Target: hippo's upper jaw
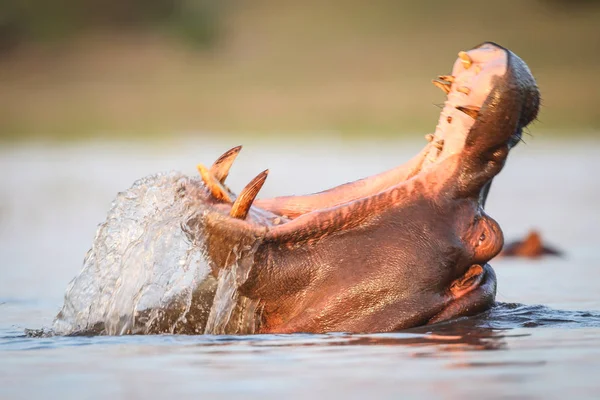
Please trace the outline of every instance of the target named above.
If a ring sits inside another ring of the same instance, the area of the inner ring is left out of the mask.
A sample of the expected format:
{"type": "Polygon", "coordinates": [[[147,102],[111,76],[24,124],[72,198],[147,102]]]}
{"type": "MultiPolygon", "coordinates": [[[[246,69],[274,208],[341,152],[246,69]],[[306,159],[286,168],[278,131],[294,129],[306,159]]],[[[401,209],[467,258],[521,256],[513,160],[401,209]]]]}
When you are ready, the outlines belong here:
{"type": "MultiPolygon", "coordinates": [[[[200,168],[207,190],[199,201],[210,201],[211,207],[203,215],[201,235],[205,236],[206,250],[215,275],[231,267],[245,250],[246,273],[237,282],[238,295],[252,302],[259,332],[376,332],[396,330],[445,320],[456,316],[473,314],[489,308],[495,300],[496,278],[488,262],[502,249],[503,237],[499,224],[484,213],[483,206],[492,180],[501,170],[511,147],[520,139],[521,130],[535,118],[539,105],[539,95],[534,79],[524,62],[511,52],[493,43],[485,43],[467,52],[461,52],[450,75],[440,76],[434,83],[449,95],[434,134],[428,135],[428,145],[409,162],[386,172],[313,195],[254,200],[267,175],[265,171],[236,197],[222,184],[239,148],[227,153],[210,169],[200,168]]],[[[234,327],[226,330],[230,333],[241,332],[234,327]]]]}

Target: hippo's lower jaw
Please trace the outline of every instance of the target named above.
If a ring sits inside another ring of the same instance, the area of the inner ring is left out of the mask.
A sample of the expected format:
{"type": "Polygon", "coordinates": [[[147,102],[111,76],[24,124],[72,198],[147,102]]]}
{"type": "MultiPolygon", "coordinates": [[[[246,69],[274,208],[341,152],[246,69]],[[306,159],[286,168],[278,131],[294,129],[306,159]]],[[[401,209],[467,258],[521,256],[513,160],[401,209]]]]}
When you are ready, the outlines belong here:
{"type": "MultiPolygon", "coordinates": [[[[522,129],[535,118],[539,105],[539,94],[534,80],[525,64],[513,53],[493,43],[485,43],[467,52],[461,52],[450,75],[440,76],[436,83],[448,96],[436,129],[421,152],[408,163],[383,173],[312,195],[255,200],[268,172],[260,173],[237,197],[223,184],[240,149],[234,148],[219,158],[210,169],[199,165],[202,181],[186,179],[178,182],[173,209],[186,211],[181,226],[189,241],[202,255],[213,275],[190,289],[191,301],[155,306],[146,300],[125,317],[113,311],[129,293],[117,287],[124,273],[109,280],[114,290],[96,290],[101,295],[94,306],[94,315],[112,315],[117,327],[107,332],[170,333],[206,333],[379,332],[398,330],[480,312],[494,304],[496,277],[488,262],[502,249],[503,237],[498,223],[485,214],[483,208],[492,179],[500,172],[510,149],[518,141],[522,129]],[[175,321],[163,329],[160,321],[175,321]],[[152,307],[161,308],[159,313],[153,312],[152,307]]],[[[85,287],[93,281],[84,276],[68,292],[63,315],[84,315],[80,310],[89,308],[85,287]]],[[[82,324],[87,327],[96,322],[86,317],[82,324]]],[[[150,299],[166,297],[152,291],[150,299]]],[[[142,285],[152,289],[154,282],[142,285]]]]}

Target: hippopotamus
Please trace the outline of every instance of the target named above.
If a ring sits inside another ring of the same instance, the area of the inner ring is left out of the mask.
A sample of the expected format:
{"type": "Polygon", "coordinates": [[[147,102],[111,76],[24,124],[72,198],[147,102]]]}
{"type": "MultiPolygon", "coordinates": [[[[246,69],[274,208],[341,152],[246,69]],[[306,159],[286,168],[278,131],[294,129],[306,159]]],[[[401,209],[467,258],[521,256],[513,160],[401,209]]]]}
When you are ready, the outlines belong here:
{"type": "Polygon", "coordinates": [[[502,257],[509,257],[538,258],[546,255],[559,257],[563,256],[562,251],[543,243],[541,235],[537,230],[532,230],[521,240],[516,240],[506,244],[499,255],[502,257]]]}
{"type": "Polygon", "coordinates": [[[521,140],[522,130],[536,118],[541,100],[535,80],[525,63],[513,52],[489,41],[468,50],[460,52],[450,74],[440,76],[432,82],[448,95],[434,133],[427,135],[427,144],[411,161],[385,172],[310,195],[256,199],[269,171],[259,174],[237,195],[224,184],[241,146],[224,153],[211,167],[198,166],[201,179],[177,178],[175,202],[185,202],[186,214],[179,227],[193,248],[200,249],[202,260],[210,268],[206,278],[191,281],[193,295],[189,301],[140,306],[127,314],[108,318],[109,307],[102,308],[104,300],[113,308],[119,303],[110,299],[127,277],[125,273],[111,281],[114,287],[96,285],[105,299],[90,306],[86,289],[95,283],[88,276],[72,283],[56,325],[64,328],[66,319],[88,312],[62,332],[93,330],[98,333],[218,333],[231,334],[262,333],[389,332],[474,315],[490,308],[495,302],[496,276],[488,262],[504,247],[501,226],[483,210],[493,178],[502,170],[510,150],[521,140]],[[117,329],[107,329],[109,321],[128,320],[117,329]],[[100,310],[92,320],[89,308],[100,310]],[[155,312],[151,307],[161,307],[159,318],[155,312]]]}

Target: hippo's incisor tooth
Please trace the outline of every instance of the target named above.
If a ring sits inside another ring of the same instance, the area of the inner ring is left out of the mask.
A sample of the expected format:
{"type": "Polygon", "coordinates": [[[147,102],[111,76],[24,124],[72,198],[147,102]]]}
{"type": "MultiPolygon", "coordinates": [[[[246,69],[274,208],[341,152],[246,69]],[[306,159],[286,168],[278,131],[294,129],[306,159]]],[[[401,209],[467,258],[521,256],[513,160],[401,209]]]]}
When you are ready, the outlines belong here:
{"type": "Polygon", "coordinates": [[[204,183],[211,193],[213,197],[219,200],[227,202],[231,202],[231,199],[221,184],[207,168],[202,164],[198,164],[197,169],[199,172],[204,183]]]}
{"type": "Polygon", "coordinates": [[[219,182],[224,183],[229,173],[229,171],[234,161],[238,155],[242,147],[243,146],[236,146],[226,152],[217,159],[210,168],[210,172],[219,182]]]}
{"type": "Polygon", "coordinates": [[[460,58],[463,65],[465,69],[469,69],[472,64],[472,60],[469,55],[465,52],[464,51],[460,51],[458,54],[459,59],[460,58]]]}
{"type": "Polygon", "coordinates": [[[456,106],[456,109],[463,112],[471,117],[476,120],[479,114],[480,108],[475,106],[456,106]]]}
{"type": "Polygon", "coordinates": [[[471,90],[468,87],[462,86],[456,89],[458,92],[463,93],[467,95],[469,95],[471,90]]]}
{"type": "Polygon", "coordinates": [[[253,202],[268,176],[269,170],[265,170],[255,177],[242,191],[235,201],[230,212],[230,216],[239,219],[245,219],[253,202]]]}
{"type": "Polygon", "coordinates": [[[450,92],[451,85],[450,83],[446,83],[435,79],[431,81],[434,85],[442,90],[447,94],[450,92]]]}
{"type": "Polygon", "coordinates": [[[425,135],[425,137],[428,142],[432,142],[435,138],[435,135],[430,133],[430,134],[425,135]]]}
{"type": "Polygon", "coordinates": [[[437,79],[444,81],[452,83],[455,79],[454,76],[450,75],[442,75],[437,77],[439,78],[437,79]]]}

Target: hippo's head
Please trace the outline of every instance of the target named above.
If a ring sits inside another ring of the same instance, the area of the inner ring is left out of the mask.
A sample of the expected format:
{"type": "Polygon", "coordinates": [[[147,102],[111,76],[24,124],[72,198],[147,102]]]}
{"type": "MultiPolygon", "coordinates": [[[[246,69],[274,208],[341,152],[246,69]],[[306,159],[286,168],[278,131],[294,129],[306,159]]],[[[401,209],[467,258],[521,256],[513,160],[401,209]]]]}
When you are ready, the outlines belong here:
{"type": "Polygon", "coordinates": [[[206,188],[200,199],[211,198],[211,204],[199,220],[191,221],[186,229],[197,236],[201,235],[215,275],[232,268],[245,271],[235,281],[238,295],[252,304],[251,312],[259,332],[379,332],[396,330],[481,312],[494,304],[496,277],[488,262],[502,249],[503,237],[499,224],[485,213],[484,205],[492,179],[502,170],[509,151],[520,139],[522,129],[535,118],[539,107],[539,93],[530,71],[519,57],[494,43],[485,43],[467,52],[461,52],[450,75],[441,76],[433,82],[449,95],[434,134],[428,135],[428,143],[418,155],[407,163],[384,173],[312,195],[254,200],[266,176],[266,172],[259,175],[236,197],[222,184],[239,149],[224,154],[210,169],[200,168],[206,188]]]}

